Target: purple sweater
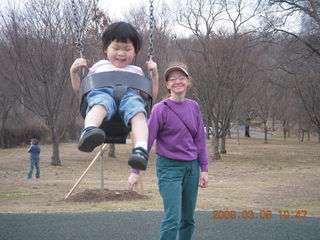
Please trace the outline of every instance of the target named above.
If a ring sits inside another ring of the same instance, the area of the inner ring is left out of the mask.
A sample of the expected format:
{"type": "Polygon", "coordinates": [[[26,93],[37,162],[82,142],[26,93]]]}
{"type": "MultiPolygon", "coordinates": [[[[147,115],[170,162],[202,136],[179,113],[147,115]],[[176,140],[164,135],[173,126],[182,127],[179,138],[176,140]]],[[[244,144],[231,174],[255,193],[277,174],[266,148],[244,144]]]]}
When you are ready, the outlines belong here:
{"type": "MultiPolygon", "coordinates": [[[[206,173],[208,170],[208,156],[206,146],[206,140],[201,112],[198,103],[190,99],[186,99],[181,103],[168,99],[167,99],[153,106],[151,115],[148,121],[149,132],[148,147],[149,152],[155,139],[156,141],[156,153],[157,155],[171,159],[187,161],[198,159],[201,171],[206,173]],[[189,131],[178,117],[173,113],[171,109],[163,103],[164,101],[182,118],[192,132],[192,134],[195,138],[192,137],[189,131]]],[[[133,170],[134,173],[139,171],[133,170]]]]}

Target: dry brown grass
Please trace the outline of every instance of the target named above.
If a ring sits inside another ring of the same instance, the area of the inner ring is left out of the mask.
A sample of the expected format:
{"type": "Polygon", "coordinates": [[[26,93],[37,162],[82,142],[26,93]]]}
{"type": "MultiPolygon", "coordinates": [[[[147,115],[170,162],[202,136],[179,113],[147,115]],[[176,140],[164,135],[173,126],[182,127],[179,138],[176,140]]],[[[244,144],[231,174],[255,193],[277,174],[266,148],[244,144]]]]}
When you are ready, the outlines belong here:
{"type": "MultiPolygon", "coordinates": [[[[241,139],[241,144],[237,145],[235,139],[227,139],[228,153],[219,161],[210,160],[209,170],[210,184],[208,188],[199,190],[197,210],[235,210],[239,211],[248,210],[258,211],[262,209],[276,213],[280,210],[288,210],[294,213],[300,210],[308,210],[308,216],[315,216],[320,217],[320,144],[315,141],[301,143],[297,143],[296,139],[290,139],[286,142],[275,136],[270,139],[269,144],[263,144],[262,138],[241,139]]],[[[95,203],[81,202],[83,203],[67,202],[63,200],[73,185],[87,167],[98,150],[90,154],[79,152],[76,148],[76,143],[62,143],[60,151],[63,166],[55,167],[50,164],[51,145],[42,146],[41,161],[41,179],[27,180],[28,160],[27,147],[11,149],[0,150],[0,213],[92,212],[103,211],[141,211],[162,210],[162,202],[158,191],[155,173],[155,153],[152,149],[148,170],[143,175],[145,194],[150,198],[132,201],[111,201],[95,203]]],[[[105,164],[105,187],[114,190],[125,190],[127,178],[130,170],[126,163],[130,152],[130,145],[116,145],[117,159],[108,158],[105,164]]],[[[100,189],[100,177],[99,162],[97,162],[75,191],[75,193],[90,189],[100,189]]]]}

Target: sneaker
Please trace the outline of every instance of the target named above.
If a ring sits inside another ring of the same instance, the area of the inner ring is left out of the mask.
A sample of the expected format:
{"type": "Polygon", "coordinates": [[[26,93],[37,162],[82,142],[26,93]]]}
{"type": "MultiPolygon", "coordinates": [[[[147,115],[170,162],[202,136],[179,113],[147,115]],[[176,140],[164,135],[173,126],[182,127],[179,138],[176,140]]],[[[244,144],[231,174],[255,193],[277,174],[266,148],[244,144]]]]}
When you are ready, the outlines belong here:
{"type": "Polygon", "coordinates": [[[148,161],[149,155],[146,149],[145,149],[141,147],[136,147],[138,148],[133,148],[131,156],[129,158],[128,163],[132,168],[142,170],[146,170],[147,168],[148,161]]]}
{"type": "Polygon", "coordinates": [[[103,130],[99,128],[95,127],[88,127],[84,129],[83,130],[79,141],[78,148],[79,150],[85,152],[91,152],[95,149],[94,148],[102,144],[105,140],[105,134],[103,130]]]}

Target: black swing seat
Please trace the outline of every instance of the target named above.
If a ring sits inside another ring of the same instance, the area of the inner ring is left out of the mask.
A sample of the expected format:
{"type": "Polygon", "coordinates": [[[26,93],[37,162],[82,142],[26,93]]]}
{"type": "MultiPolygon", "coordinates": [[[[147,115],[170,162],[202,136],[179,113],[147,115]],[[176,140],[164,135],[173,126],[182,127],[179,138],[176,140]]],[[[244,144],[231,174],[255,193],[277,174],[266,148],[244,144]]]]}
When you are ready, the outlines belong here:
{"type": "MultiPolygon", "coordinates": [[[[114,88],[114,98],[118,108],[121,100],[121,99],[125,94],[128,88],[133,88],[146,93],[149,97],[147,101],[146,110],[149,116],[152,103],[152,81],[146,77],[136,74],[128,72],[116,71],[110,71],[108,72],[104,72],[87,75],[82,81],[80,92],[80,112],[83,118],[85,118],[88,105],[86,98],[87,93],[94,89],[99,88],[106,87],[110,87],[114,88]]],[[[104,120],[100,127],[104,131],[106,136],[105,143],[126,144],[126,139],[131,129],[128,126],[127,128],[117,112],[109,121],[104,120]]]]}

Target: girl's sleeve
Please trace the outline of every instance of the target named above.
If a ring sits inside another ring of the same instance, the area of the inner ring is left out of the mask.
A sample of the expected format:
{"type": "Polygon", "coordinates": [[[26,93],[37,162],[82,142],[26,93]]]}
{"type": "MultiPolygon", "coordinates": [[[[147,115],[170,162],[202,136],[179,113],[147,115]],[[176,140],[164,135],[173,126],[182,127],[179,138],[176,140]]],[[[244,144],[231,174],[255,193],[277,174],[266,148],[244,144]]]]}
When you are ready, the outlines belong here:
{"type": "Polygon", "coordinates": [[[36,150],[34,145],[32,145],[28,150],[29,153],[34,152],[36,150]]]}
{"type": "Polygon", "coordinates": [[[198,106],[198,128],[196,137],[196,141],[198,153],[198,158],[201,171],[202,172],[208,172],[208,154],[206,144],[206,137],[204,129],[204,125],[201,112],[199,105],[198,106]]]}

